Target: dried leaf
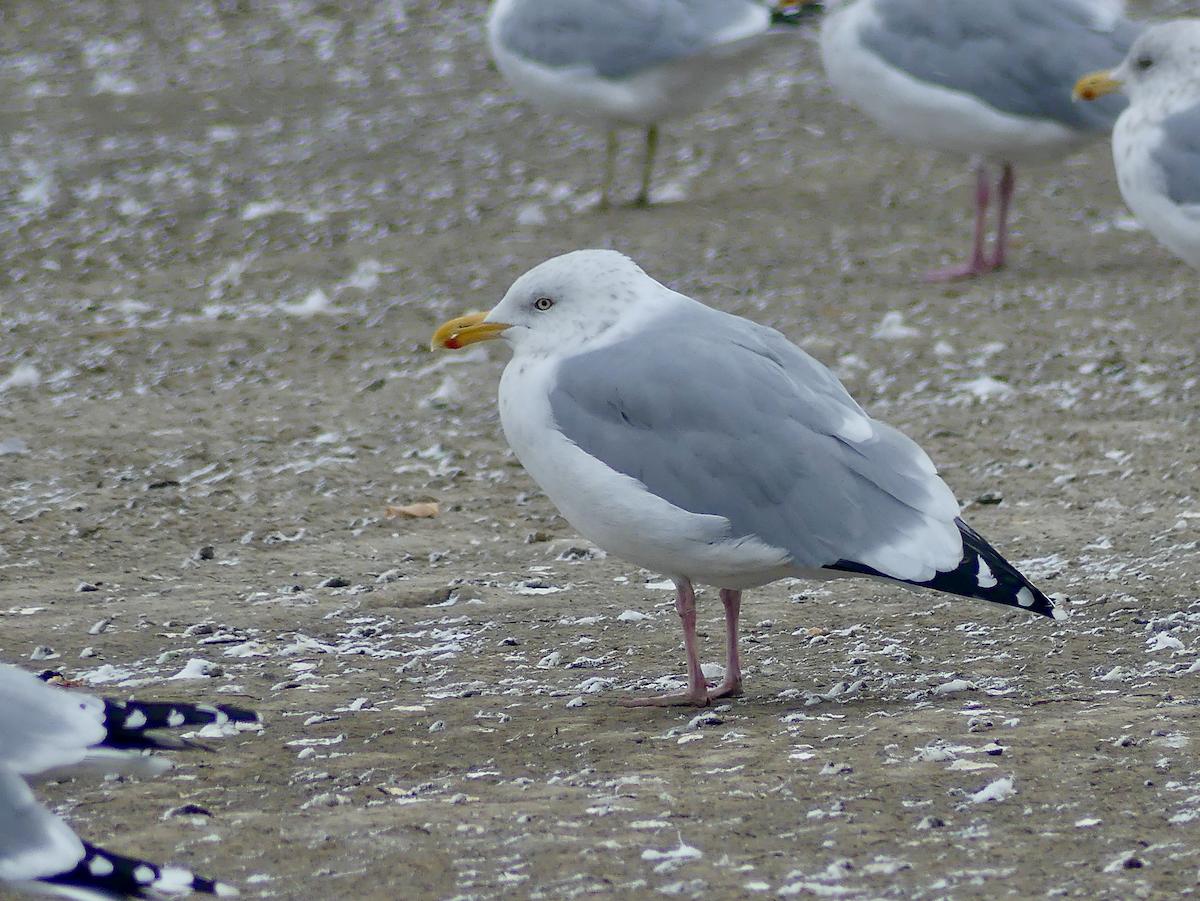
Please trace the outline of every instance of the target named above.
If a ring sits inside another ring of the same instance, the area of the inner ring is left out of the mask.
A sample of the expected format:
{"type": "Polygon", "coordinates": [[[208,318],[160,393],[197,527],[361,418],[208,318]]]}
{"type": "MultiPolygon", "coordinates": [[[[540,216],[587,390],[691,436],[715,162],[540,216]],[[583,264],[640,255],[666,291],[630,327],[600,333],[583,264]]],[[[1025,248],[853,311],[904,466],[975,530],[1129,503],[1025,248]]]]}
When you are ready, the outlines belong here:
{"type": "Polygon", "coordinates": [[[386,518],[402,518],[406,519],[427,518],[437,516],[440,508],[436,502],[420,502],[402,506],[387,506],[385,513],[386,518]]]}

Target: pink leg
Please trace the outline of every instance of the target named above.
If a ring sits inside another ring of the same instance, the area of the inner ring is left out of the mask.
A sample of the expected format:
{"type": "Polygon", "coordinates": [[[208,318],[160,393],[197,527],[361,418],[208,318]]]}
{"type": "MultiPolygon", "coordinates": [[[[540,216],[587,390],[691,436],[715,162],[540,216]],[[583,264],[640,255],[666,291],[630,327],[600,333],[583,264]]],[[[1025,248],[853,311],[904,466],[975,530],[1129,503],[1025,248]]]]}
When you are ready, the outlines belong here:
{"type": "Polygon", "coordinates": [[[738,621],[740,612],[741,590],[721,589],[720,596],[725,609],[726,631],[726,645],[727,653],[725,677],[719,686],[708,692],[709,700],[741,694],[742,681],[738,645],[738,621]]]}
{"type": "Polygon", "coordinates": [[[629,707],[652,706],[706,706],[708,702],[707,685],[702,673],[696,643],[696,615],[695,596],[691,582],[684,576],[676,581],[676,609],[683,626],[688,675],[688,688],[685,692],[651,697],[621,700],[619,705],[629,707]]]}
{"type": "Polygon", "coordinates": [[[999,185],[999,193],[998,226],[996,244],[991,264],[993,268],[1000,268],[1006,263],[1006,249],[1008,233],[1008,225],[1007,221],[1015,188],[1015,180],[1013,166],[1005,163],[999,185]]]}
{"type": "Polygon", "coordinates": [[[970,259],[959,265],[927,273],[925,279],[932,281],[947,281],[973,277],[991,271],[995,264],[987,259],[984,250],[987,212],[990,201],[990,182],[985,165],[981,161],[976,167],[975,224],[973,244],[970,259]]]}

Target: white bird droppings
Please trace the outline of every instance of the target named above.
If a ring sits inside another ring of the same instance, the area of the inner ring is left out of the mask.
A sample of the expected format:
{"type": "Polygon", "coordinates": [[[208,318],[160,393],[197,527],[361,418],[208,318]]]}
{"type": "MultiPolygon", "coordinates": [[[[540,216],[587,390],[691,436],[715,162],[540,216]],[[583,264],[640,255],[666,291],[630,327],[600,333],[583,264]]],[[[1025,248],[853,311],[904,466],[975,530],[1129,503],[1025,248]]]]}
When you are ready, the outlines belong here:
{"type": "Polygon", "coordinates": [[[920,331],[905,324],[903,314],[898,311],[888,311],[883,318],[871,336],[880,340],[898,340],[918,337],[922,335],[920,331]]]}
{"type": "Polygon", "coordinates": [[[978,804],[992,801],[1001,802],[1008,799],[1016,794],[1013,776],[998,778],[970,796],[972,802],[978,804]]]}

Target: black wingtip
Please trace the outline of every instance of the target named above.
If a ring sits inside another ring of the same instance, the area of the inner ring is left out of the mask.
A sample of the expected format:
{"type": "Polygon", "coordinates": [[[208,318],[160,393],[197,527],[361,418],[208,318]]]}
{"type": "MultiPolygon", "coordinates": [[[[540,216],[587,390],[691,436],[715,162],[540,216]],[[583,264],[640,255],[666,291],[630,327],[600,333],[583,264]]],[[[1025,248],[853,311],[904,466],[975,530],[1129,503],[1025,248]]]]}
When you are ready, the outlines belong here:
{"type": "Polygon", "coordinates": [[[821,0],[785,0],[772,10],[771,25],[797,25],[822,14],[824,10],[821,0]]]}
{"type": "Polygon", "coordinates": [[[114,701],[105,699],[106,746],[121,749],[135,749],[158,748],[177,749],[194,745],[166,735],[152,735],[153,731],[216,723],[256,724],[262,721],[257,712],[232,705],[211,706],[202,704],[123,701],[114,701]]]}
{"type": "Polygon", "coordinates": [[[232,886],[202,877],[182,868],[164,867],[139,859],[112,853],[84,841],[84,856],[72,870],[39,880],[49,885],[73,890],[71,897],[87,897],[101,899],[143,898],[148,899],[161,897],[161,893],[176,894],[189,891],[229,898],[238,892],[232,886]]]}
{"type": "MultiPolygon", "coordinates": [[[[895,580],[964,597],[1004,604],[1058,620],[1066,619],[1066,613],[998,553],[992,546],[961,519],[956,520],[963,543],[963,558],[953,571],[938,573],[933,579],[923,582],[895,580]]],[[[828,568],[843,571],[890,578],[885,574],[858,563],[842,560],[828,568]]]]}

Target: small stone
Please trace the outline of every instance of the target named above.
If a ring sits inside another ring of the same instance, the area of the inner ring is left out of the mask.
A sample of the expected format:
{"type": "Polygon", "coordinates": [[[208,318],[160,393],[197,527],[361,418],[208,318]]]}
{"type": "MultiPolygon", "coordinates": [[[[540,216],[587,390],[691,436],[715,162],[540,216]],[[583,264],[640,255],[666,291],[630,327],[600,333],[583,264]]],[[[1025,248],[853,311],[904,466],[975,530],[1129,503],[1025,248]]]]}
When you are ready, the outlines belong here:
{"type": "Polygon", "coordinates": [[[446,729],[446,725],[444,721],[438,720],[430,724],[428,728],[429,733],[443,731],[446,729]]]}
{"type": "Polygon", "coordinates": [[[1002,503],[1003,497],[1001,492],[994,490],[990,490],[983,493],[976,498],[976,503],[983,505],[994,505],[1002,503]]]}
{"type": "Polygon", "coordinates": [[[207,545],[200,548],[197,553],[199,559],[204,560],[212,560],[215,556],[215,547],[211,545],[207,545]]]}

